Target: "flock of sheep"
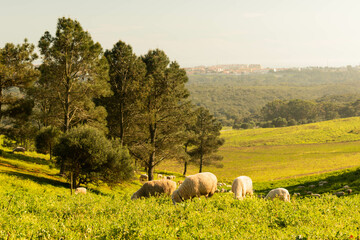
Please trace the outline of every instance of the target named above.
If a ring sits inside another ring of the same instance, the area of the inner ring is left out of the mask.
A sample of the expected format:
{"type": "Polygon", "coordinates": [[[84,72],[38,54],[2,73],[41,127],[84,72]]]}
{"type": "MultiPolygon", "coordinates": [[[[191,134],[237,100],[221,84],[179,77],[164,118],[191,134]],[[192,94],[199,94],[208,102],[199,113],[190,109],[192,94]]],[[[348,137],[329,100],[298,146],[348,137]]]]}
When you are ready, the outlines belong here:
{"type": "MultiPolygon", "coordinates": [[[[158,180],[149,181],[143,184],[141,188],[133,194],[131,198],[132,200],[143,197],[148,197],[163,194],[171,195],[174,205],[189,199],[202,196],[211,197],[216,192],[218,183],[215,175],[209,172],[205,172],[189,176],[182,182],[178,189],[176,189],[177,185],[175,181],[165,178],[158,180]]],[[[245,198],[246,194],[253,195],[253,187],[252,180],[246,176],[239,176],[233,182],[231,191],[233,192],[236,199],[241,199],[245,198]]],[[[264,199],[271,199],[278,198],[284,201],[290,202],[290,194],[285,188],[278,188],[270,191],[264,199]]]]}

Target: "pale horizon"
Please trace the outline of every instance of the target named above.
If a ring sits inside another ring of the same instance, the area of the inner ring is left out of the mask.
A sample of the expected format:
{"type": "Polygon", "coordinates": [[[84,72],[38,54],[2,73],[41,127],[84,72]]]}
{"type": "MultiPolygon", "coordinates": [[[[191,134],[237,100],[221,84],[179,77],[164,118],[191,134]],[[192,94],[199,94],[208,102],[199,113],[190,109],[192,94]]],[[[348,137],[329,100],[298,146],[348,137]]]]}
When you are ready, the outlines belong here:
{"type": "Polygon", "coordinates": [[[100,2],[92,0],[88,1],[80,0],[74,2],[67,0],[56,2],[42,0],[28,1],[1,1],[2,11],[0,18],[2,32],[0,40],[0,48],[9,42],[19,44],[26,38],[35,45],[46,30],[54,35],[58,18],[67,17],[78,20],[84,29],[90,33],[94,41],[99,42],[104,49],[111,49],[116,42],[121,40],[131,45],[137,55],[144,55],[148,50],[158,48],[164,50],[171,60],[179,62],[181,67],[192,67],[202,65],[209,66],[223,64],[261,64],[263,68],[310,67],[333,67],[356,66],[360,64],[360,34],[357,28],[360,21],[360,2],[353,0],[346,1],[332,0],[323,1],[297,0],[292,1],[280,0],[238,1],[234,0],[224,1],[167,1],[163,0],[107,1],[100,2]]]}

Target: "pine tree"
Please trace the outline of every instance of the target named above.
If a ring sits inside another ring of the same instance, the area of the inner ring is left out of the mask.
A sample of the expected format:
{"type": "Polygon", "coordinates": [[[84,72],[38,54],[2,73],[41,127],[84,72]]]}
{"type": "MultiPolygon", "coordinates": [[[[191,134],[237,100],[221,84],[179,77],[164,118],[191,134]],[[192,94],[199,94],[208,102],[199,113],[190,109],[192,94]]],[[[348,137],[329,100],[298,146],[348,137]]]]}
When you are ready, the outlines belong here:
{"type": "Polygon", "coordinates": [[[182,145],[185,120],[190,110],[190,103],[186,98],[190,95],[184,85],[188,80],[185,70],[180,68],[180,66],[175,62],[170,63],[169,59],[163,51],[157,49],[149,51],[142,59],[146,65],[146,75],[141,85],[142,99],[141,111],[136,122],[136,132],[129,146],[131,152],[136,158],[144,163],[148,171],[149,180],[153,180],[153,168],[166,159],[172,159],[184,153],[182,145]]]}
{"type": "Polygon", "coordinates": [[[191,136],[188,140],[188,144],[191,149],[187,152],[191,157],[192,161],[199,164],[199,172],[202,172],[204,164],[205,165],[217,164],[218,167],[222,165],[217,163],[222,160],[222,156],[216,154],[218,148],[224,144],[224,139],[220,138],[220,131],[222,127],[220,123],[211,115],[207,109],[200,107],[196,112],[196,120],[194,125],[189,126],[188,130],[192,132],[191,136]]]}
{"type": "Polygon", "coordinates": [[[108,66],[107,61],[103,55],[102,49],[99,43],[94,43],[89,33],[83,30],[79,22],[68,18],[59,18],[57,26],[56,34],[53,38],[49,32],[45,32],[41,38],[38,45],[43,59],[43,63],[40,69],[42,70],[42,78],[46,83],[49,88],[50,93],[50,98],[54,99],[62,116],[61,127],[65,133],[72,127],[80,123],[85,123],[104,129],[105,123],[106,112],[104,108],[95,106],[93,99],[110,95],[111,91],[108,82],[108,66]]]}

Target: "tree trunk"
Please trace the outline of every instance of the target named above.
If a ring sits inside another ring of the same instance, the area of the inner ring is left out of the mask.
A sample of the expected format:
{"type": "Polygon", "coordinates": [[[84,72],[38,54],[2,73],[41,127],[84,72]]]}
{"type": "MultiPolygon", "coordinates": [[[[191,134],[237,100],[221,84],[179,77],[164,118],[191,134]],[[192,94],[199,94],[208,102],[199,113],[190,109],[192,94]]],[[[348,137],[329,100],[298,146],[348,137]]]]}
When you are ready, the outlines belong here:
{"type": "Polygon", "coordinates": [[[121,103],[120,106],[120,143],[122,147],[124,143],[124,118],[123,107],[123,103],[121,103]]]}
{"type": "Polygon", "coordinates": [[[183,175],[186,176],[187,168],[188,163],[186,160],[184,163],[184,170],[183,175]]]}
{"type": "Polygon", "coordinates": [[[154,166],[153,165],[155,156],[155,152],[154,152],[152,153],[151,154],[149,160],[148,169],[147,174],[148,172],[148,180],[151,181],[154,179],[153,176],[153,170],[154,166]]]}

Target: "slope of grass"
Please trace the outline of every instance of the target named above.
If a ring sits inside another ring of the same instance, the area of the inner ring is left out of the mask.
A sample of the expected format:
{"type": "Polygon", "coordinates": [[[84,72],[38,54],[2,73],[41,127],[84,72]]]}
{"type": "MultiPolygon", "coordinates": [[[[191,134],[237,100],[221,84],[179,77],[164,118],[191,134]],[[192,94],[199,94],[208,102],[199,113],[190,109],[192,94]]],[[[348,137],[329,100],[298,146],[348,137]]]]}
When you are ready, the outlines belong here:
{"type": "MultiPolygon", "coordinates": [[[[239,201],[234,199],[231,193],[216,194],[210,199],[201,198],[188,201],[174,206],[168,196],[130,201],[130,195],[142,185],[135,180],[112,189],[103,186],[95,190],[90,189],[87,195],[71,195],[65,180],[55,175],[57,170],[50,167],[47,159],[33,153],[15,154],[2,153],[0,172],[0,239],[167,239],[346,239],[359,237],[360,212],[356,210],[359,203],[360,169],[355,168],[311,176],[254,183],[255,194],[265,194],[271,189],[277,187],[286,187],[291,193],[300,191],[297,186],[302,185],[306,187],[301,192],[311,190],[315,193],[322,193],[321,199],[304,196],[291,199],[290,204],[279,201],[268,201],[254,197],[239,201]],[[331,194],[342,189],[344,185],[348,185],[354,190],[352,194],[339,198],[331,194]],[[327,185],[319,186],[318,181],[328,180],[327,185]],[[316,183],[315,189],[309,187],[316,183]]],[[[352,151],[350,146],[348,152],[352,151]]]]}
{"type": "MultiPolygon", "coordinates": [[[[360,166],[360,117],[353,118],[341,119],[304,125],[282,128],[238,130],[226,128],[221,132],[221,136],[225,139],[225,144],[220,149],[218,153],[224,157],[222,163],[224,168],[217,168],[213,166],[205,166],[203,171],[210,171],[215,173],[221,181],[231,182],[236,177],[242,175],[250,176],[255,181],[267,181],[298,177],[306,175],[311,175],[359,166],[360,166]]],[[[182,163],[172,162],[167,162],[159,166],[159,168],[181,173],[183,169],[182,163]]],[[[198,166],[190,166],[187,174],[193,174],[198,172],[198,166]]]]}
{"type": "Polygon", "coordinates": [[[338,119],[334,120],[296,126],[280,128],[264,128],[244,130],[229,130],[227,127],[226,131],[222,131],[222,137],[226,140],[225,147],[245,147],[269,145],[284,145],[305,144],[320,143],[339,142],[360,141],[360,117],[354,117],[352,118],[338,119]]]}

